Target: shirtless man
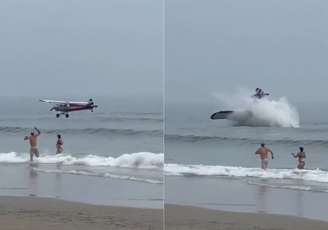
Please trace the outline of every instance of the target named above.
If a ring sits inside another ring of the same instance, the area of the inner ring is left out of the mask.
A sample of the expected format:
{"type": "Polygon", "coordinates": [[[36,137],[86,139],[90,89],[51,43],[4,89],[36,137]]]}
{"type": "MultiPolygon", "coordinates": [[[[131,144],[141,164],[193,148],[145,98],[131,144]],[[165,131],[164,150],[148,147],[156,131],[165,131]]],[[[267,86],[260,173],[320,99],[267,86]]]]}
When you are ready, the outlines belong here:
{"type": "Polygon", "coordinates": [[[292,155],[294,158],[298,158],[298,163],[297,168],[300,169],[304,169],[305,163],[306,153],[305,155],[304,148],[302,147],[299,148],[300,151],[296,154],[292,153],[292,155]]]}
{"type": "Polygon", "coordinates": [[[254,153],[257,154],[260,156],[261,162],[261,168],[265,170],[266,168],[267,170],[268,164],[268,156],[269,152],[271,154],[271,158],[274,159],[273,153],[270,149],[266,147],[264,143],[262,143],[260,148],[254,153]]]}
{"type": "Polygon", "coordinates": [[[34,128],[35,131],[36,129],[37,133],[36,135],[33,130],[30,134],[30,136],[25,136],[24,140],[29,140],[30,148],[30,161],[33,161],[33,156],[39,157],[39,152],[37,146],[37,139],[40,134],[41,134],[40,130],[35,127],[34,128]]]}
{"type": "Polygon", "coordinates": [[[63,141],[60,134],[58,134],[57,137],[56,147],[57,151],[56,149],[56,154],[59,154],[63,152],[63,141]]]}

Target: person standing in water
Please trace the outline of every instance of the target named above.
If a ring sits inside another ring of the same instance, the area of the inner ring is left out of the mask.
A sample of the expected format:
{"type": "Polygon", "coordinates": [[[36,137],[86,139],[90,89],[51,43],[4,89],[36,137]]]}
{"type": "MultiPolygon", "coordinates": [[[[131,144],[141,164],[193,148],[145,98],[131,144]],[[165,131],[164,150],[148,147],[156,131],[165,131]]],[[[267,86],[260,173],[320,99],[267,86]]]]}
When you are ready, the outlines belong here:
{"type": "Polygon", "coordinates": [[[25,136],[24,140],[29,140],[30,148],[30,161],[33,161],[33,156],[39,157],[39,151],[37,147],[37,141],[38,137],[41,133],[39,129],[35,127],[34,127],[33,131],[30,134],[30,136],[25,136]],[[35,134],[34,130],[38,132],[35,134]]]}
{"type": "Polygon", "coordinates": [[[273,153],[270,149],[266,147],[264,143],[262,143],[260,149],[259,147],[255,153],[256,154],[260,156],[261,162],[261,168],[265,170],[267,169],[268,165],[268,157],[269,153],[271,154],[271,158],[274,159],[274,157],[273,153]]]}
{"type": "Polygon", "coordinates": [[[63,152],[63,141],[60,134],[57,135],[56,150],[56,154],[59,154],[63,152]]]}
{"type": "Polygon", "coordinates": [[[304,151],[304,148],[302,147],[299,148],[300,151],[297,153],[296,154],[292,153],[292,155],[294,158],[298,158],[298,163],[297,168],[300,169],[304,169],[305,165],[305,161],[306,155],[304,151]]]}

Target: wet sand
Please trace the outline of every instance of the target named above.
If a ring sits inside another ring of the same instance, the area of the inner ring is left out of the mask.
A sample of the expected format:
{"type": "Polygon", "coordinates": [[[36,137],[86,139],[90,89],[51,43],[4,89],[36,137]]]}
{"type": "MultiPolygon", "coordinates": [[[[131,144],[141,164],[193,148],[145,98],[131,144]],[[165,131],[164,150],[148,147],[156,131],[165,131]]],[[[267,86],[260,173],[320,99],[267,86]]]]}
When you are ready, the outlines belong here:
{"type": "MultiPolygon", "coordinates": [[[[37,164],[32,167],[28,164],[24,163],[12,164],[8,164],[2,163],[0,169],[0,175],[4,178],[10,178],[10,180],[0,180],[0,197],[5,196],[27,197],[31,196],[36,197],[46,197],[75,202],[96,205],[102,205],[124,207],[128,207],[158,209],[162,209],[163,203],[162,197],[163,189],[163,184],[156,184],[137,181],[96,176],[78,175],[62,173],[47,173],[37,170],[64,171],[84,171],[88,172],[87,166],[62,166],[55,164],[37,164]]],[[[120,175],[124,169],[117,169],[113,168],[113,174],[120,175]]],[[[141,170],[135,171],[131,170],[130,175],[134,172],[144,172],[141,170]]],[[[152,171],[148,174],[152,177],[152,171]]],[[[161,173],[155,171],[155,175],[161,173]]]]}
{"type": "MultiPolygon", "coordinates": [[[[158,230],[163,229],[163,214],[162,210],[154,209],[146,209],[104,206],[91,205],[64,201],[46,198],[26,197],[0,197],[0,221],[1,229],[6,230],[32,230],[36,229],[53,230],[57,229],[66,230],[90,230],[88,229],[101,230],[109,229],[116,230],[158,230]]],[[[320,230],[324,230],[328,229],[328,222],[319,221],[296,217],[267,214],[241,213],[212,210],[188,206],[165,205],[165,230],[254,230],[306,230],[311,229],[320,230]]]]}
{"type": "Polygon", "coordinates": [[[304,191],[300,190],[275,188],[270,186],[273,182],[269,180],[254,180],[252,177],[245,180],[215,177],[179,177],[167,176],[165,180],[165,185],[166,193],[165,195],[166,203],[181,205],[194,206],[209,209],[221,210],[233,212],[258,213],[275,214],[326,221],[328,221],[328,206],[326,205],[327,197],[327,193],[323,192],[304,191]]]}
{"type": "Polygon", "coordinates": [[[165,222],[166,230],[307,230],[311,229],[316,230],[324,230],[328,229],[328,222],[325,222],[296,217],[267,214],[243,213],[226,212],[186,206],[166,205],[165,208],[165,222]]]}
{"type": "Polygon", "coordinates": [[[0,225],[2,230],[33,230],[37,229],[50,230],[101,230],[125,230],[129,229],[140,230],[156,230],[163,229],[163,211],[158,209],[147,209],[104,206],[91,205],[64,201],[46,198],[26,197],[0,197],[0,225]]]}

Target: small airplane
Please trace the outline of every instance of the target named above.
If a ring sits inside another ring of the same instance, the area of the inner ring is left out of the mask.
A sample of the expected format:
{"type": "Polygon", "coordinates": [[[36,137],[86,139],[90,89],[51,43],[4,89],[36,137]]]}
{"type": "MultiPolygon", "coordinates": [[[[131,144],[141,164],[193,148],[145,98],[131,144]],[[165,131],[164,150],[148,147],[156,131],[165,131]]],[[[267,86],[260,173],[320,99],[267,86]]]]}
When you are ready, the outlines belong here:
{"type": "Polygon", "coordinates": [[[51,100],[45,99],[39,101],[52,104],[56,104],[49,110],[58,112],[56,115],[57,119],[58,117],[59,119],[60,115],[65,115],[66,118],[69,118],[69,113],[72,112],[86,110],[90,110],[92,113],[95,107],[96,108],[99,106],[95,104],[94,103],[92,99],[89,99],[89,101],[83,102],[63,101],[51,100]]]}

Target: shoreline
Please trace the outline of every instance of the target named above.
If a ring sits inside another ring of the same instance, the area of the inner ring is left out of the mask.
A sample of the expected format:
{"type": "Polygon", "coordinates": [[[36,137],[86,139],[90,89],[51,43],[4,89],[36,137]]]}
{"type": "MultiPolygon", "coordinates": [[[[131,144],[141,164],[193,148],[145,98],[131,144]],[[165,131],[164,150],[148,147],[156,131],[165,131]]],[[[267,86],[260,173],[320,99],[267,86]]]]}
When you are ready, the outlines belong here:
{"type": "Polygon", "coordinates": [[[267,180],[253,181],[259,183],[252,183],[252,179],[245,180],[203,177],[199,178],[166,177],[166,202],[171,204],[186,205],[215,210],[222,210],[230,212],[257,213],[277,214],[324,221],[328,221],[327,213],[328,207],[323,205],[327,199],[327,193],[307,191],[294,190],[278,188],[272,188],[266,185],[272,183],[267,180]]]}
{"type": "Polygon", "coordinates": [[[319,230],[323,230],[328,229],[328,222],[323,221],[291,216],[285,215],[271,214],[259,213],[237,212],[222,211],[192,206],[186,206],[170,204],[165,204],[165,220],[166,230],[200,230],[198,229],[207,230],[241,230],[239,229],[248,230],[295,230],[293,229],[304,230],[312,229],[319,230]]]}
{"type": "MultiPolygon", "coordinates": [[[[39,165],[36,170],[28,164],[22,164],[16,165],[10,164],[0,166],[0,172],[3,178],[10,178],[10,180],[2,180],[0,183],[0,196],[31,197],[35,197],[54,198],[66,201],[83,203],[97,205],[104,205],[124,207],[151,208],[155,208],[162,209],[162,194],[163,184],[158,184],[147,183],[136,181],[105,177],[59,173],[55,170],[71,171],[69,170],[88,170],[88,168],[75,166],[70,166],[63,168],[57,168],[56,165],[39,165]],[[50,172],[54,171],[56,173],[47,173],[48,169],[50,172]]],[[[134,172],[118,170],[116,174],[128,175],[134,172]]]]}
{"type": "Polygon", "coordinates": [[[75,202],[65,201],[52,198],[30,197],[20,197],[0,196],[0,219],[1,229],[8,230],[33,229],[56,230],[54,229],[69,230],[87,230],[91,229],[100,230],[110,229],[117,230],[124,230],[131,229],[142,230],[147,229],[156,230],[163,229],[163,210],[157,209],[124,207],[101,205],[93,205],[75,202]]]}

